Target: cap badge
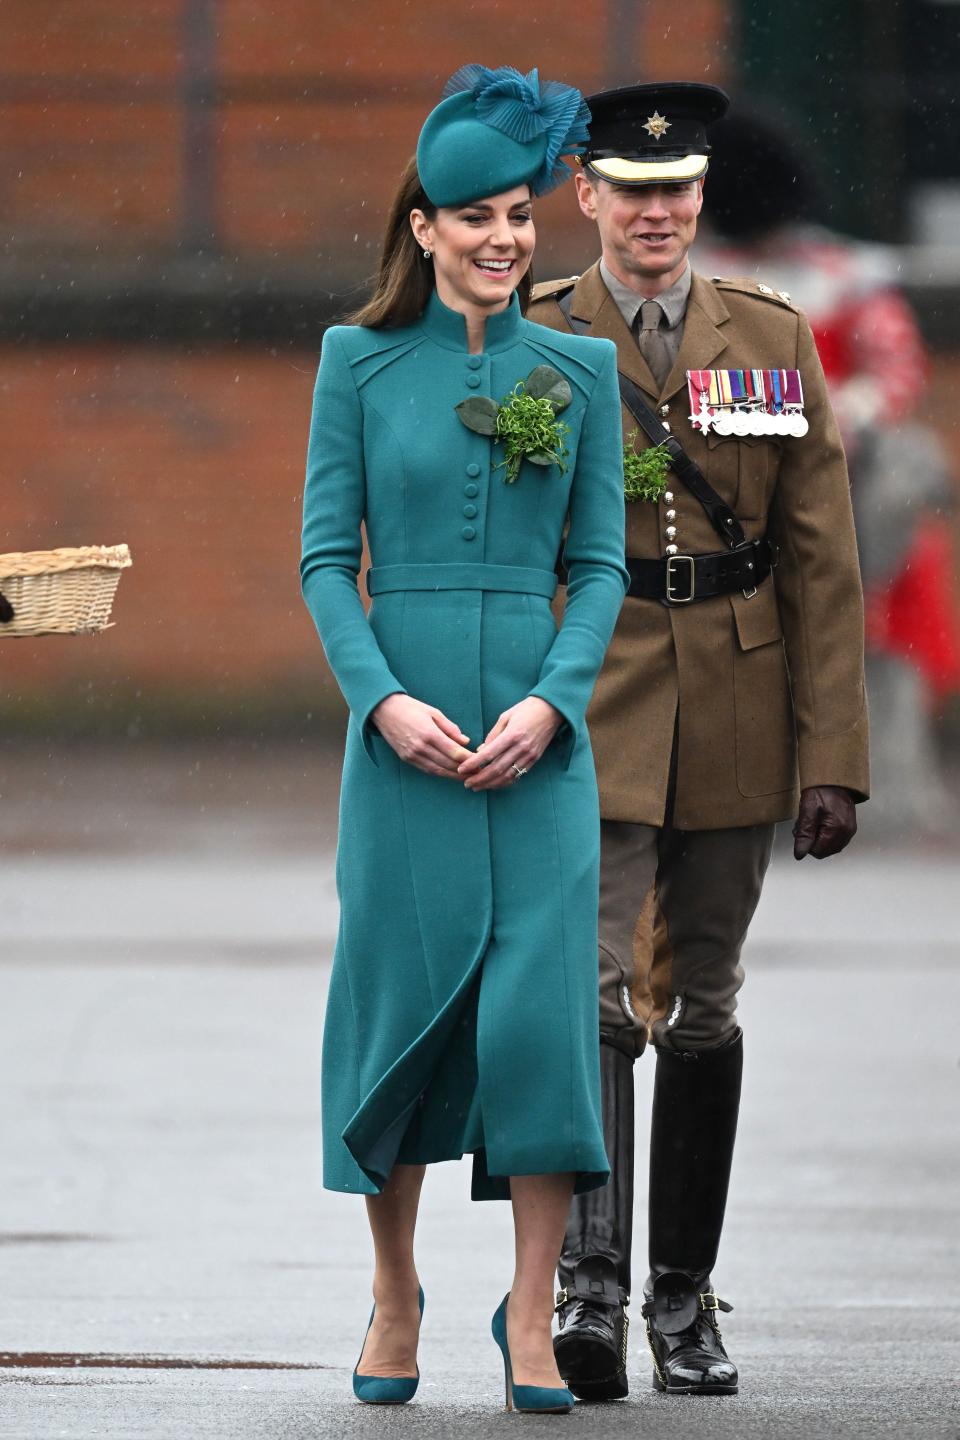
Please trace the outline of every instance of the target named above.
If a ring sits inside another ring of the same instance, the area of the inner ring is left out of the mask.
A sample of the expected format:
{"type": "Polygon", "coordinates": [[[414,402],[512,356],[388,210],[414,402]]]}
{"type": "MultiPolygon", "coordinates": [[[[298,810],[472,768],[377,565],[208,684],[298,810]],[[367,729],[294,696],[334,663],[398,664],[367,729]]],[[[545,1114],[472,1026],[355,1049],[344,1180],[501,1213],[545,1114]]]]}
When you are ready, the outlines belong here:
{"type": "Polygon", "coordinates": [[[655,110],[653,114],[647,120],[642,128],[659,141],[671,126],[671,122],[661,115],[655,110]]]}

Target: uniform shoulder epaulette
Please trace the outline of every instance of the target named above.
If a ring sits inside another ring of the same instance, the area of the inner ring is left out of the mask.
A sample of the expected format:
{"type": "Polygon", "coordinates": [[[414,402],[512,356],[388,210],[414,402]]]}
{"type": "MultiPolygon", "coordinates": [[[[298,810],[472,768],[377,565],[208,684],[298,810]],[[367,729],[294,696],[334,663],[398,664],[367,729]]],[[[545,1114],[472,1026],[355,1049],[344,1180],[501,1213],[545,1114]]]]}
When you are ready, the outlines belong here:
{"type": "Polygon", "coordinates": [[[750,295],[760,300],[770,301],[795,310],[797,307],[788,292],[776,290],[764,283],[748,277],[731,278],[715,276],[710,281],[720,289],[750,295]]]}
{"type": "Polygon", "coordinates": [[[546,281],[537,283],[532,287],[530,299],[531,304],[544,299],[560,296],[570,290],[580,278],[579,274],[562,279],[546,281]]]}

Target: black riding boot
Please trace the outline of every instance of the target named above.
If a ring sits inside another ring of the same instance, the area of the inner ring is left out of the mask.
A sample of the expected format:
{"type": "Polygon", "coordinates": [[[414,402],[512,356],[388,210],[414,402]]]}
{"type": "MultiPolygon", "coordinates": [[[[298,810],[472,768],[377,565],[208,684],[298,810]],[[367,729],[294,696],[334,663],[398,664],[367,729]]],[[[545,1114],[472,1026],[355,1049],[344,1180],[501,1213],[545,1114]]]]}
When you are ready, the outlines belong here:
{"type": "Polygon", "coordinates": [[[628,1321],[625,1311],[630,1296],[634,1149],[633,1059],[609,1044],[600,1043],[603,1129],[611,1175],[607,1186],[573,1197],[558,1272],[561,1288],[556,1299],[560,1330],[553,1344],[561,1376],[576,1396],[583,1400],[623,1399],[628,1393],[626,1366],[628,1321]]]}
{"type": "Polygon", "coordinates": [[[643,1309],[654,1366],[654,1387],[672,1393],[721,1394],[737,1392],[738,1371],[726,1354],[716,1320],[718,1310],[732,1309],[712,1292],[710,1276],[718,1254],[737,1126],[742,1072],[742,1038],[739,1030],[733,1040],[716,1051],[679,1053],[658,1049],[651,1132],[649,1207],[649,1248],[650,1270],[643,1309]]]}

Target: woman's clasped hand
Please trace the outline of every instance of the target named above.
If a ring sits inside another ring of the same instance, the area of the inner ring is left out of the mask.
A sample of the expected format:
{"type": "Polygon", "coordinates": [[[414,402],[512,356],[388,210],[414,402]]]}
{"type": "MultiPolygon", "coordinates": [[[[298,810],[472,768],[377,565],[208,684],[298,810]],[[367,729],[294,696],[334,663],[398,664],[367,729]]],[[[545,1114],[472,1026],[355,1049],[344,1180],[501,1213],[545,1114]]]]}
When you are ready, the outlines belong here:
{"type": "Polygon", "coordinates": [[[386,697],[372,712],[372,723],[402,760],[429,774],[461,781],[467,789],[475,791],[506,788],[519,780],[539,760],[564,720],[552,704],[531,695],[504,711],[476,751],[469,751],[470,738],[439,709],[399,692],[386,697]]]}

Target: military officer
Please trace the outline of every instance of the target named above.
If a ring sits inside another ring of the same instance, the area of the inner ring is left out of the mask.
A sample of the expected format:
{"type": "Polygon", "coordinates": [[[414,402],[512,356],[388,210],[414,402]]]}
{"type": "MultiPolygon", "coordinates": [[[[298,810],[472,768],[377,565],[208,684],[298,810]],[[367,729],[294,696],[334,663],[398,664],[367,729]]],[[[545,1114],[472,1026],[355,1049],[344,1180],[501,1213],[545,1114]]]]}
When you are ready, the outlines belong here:
{"type": "Polygon", "coordinates": [[[720,1394],[736,1392],[739,1373],[723,1347],[717,1313],[732,1308],[712,1290],[741,1098],[742,1038],[736,1015],[741,948],[761,892],[777,822],[795,816],[795,856],[824,857],[842,850],[856,831],[855,804],[868,794],[867,717],[864,698],[862,598],[844,454],[809,326],[788,295],[757,281],[694,275],[688,262],[708,166],[707,126],[728,108],[726,94],[707,84],[631,86],[588,97],[593,119],[576,183],[581,211],[598,224],[601,258],[579,278],[536,286],[528,316],[543,325],[611,338],[617,345],[624,421],[629,591],[588,714],[601,798],[600,1022],[605,1135],[612,1174],[609,1186],[574,1199],[561,1262],[556,1349],[561,1372],[575,1395],[596,1400],[625,1396],[633,1186],[633,1063],[650,1042],[656,1051],[648,1216],[649,1272],[641,1305],[659,1391],[720,1394]]]}

